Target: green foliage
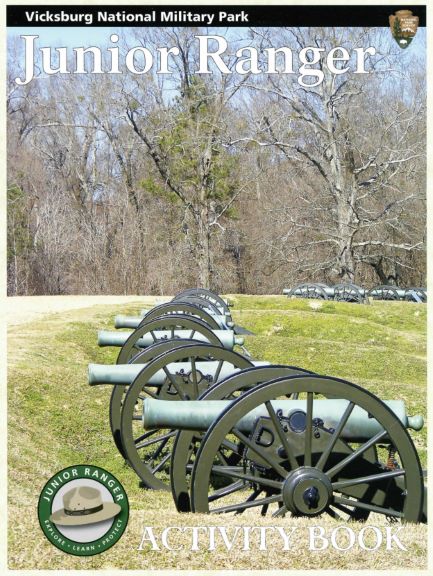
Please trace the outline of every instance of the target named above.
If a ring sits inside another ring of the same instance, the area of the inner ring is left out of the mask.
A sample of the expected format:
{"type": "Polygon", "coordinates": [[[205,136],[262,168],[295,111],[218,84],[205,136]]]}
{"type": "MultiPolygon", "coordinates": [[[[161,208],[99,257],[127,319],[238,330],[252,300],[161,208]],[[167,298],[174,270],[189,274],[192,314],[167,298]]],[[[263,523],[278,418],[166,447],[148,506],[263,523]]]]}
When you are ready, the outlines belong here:
{"type": "Polygon", "coordinates": [[[153,178],[152,177],[148,177],[143,179],[139,182],[139,186],[147,193],[153,196],[166,198],[173,203],[179,201],[179,197],[173,192],[169,191],[153,178]]]}
{"type": "Polygon", "coordinates": [[[193,76],[189,85],[184,88],[183,95],[176,98],[174,107],[167,113],[167,124],[158,134],[158,145],[162,155],[169,165],[171,180],[181,187],[192,202],[197,202],[204,191],[205,200],[216,200],[223,201],[231,197],[238,187],[237,170],[238,158],[228,153],[223,147],[221,142],[224,131],[224,125],[216,117],[217,98],[203,79],[193,76]],[[208,169],[208,178],[204,177],[205,165],[208,169]]]}
{"type": "Polygon", "coordinates": [[[140,107],[140,103],[135,99],[131,99],[128,103],[128,107],[130,110],[131,111],[135,111],[140,107]]]}
{"type": "Polygon", "coordinates": [[[397,17],[395,17],[394,22],[393,29],[395,37],[399,38],[402,34],[401,26],[400,23],[400,19],[397,17]]]}

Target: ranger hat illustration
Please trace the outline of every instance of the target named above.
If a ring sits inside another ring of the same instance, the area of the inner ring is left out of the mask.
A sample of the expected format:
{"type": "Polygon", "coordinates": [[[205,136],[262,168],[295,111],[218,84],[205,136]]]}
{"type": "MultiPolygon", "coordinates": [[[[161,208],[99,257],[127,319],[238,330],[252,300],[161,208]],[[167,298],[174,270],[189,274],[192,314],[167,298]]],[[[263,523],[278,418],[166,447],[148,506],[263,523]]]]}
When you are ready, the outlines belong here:
{"type": "Polygon", "coordinates": [[[53,513],[49,518],[54,524],[69,526],[85,525],[100,522],[112,518],[118,514],[121,509],[120,505],[113,502],[103,502],[101,494],[99,490],[95,488],[87,486],[82,486],[71,489],[63,495],[63,502],[64,508],[53,513]]]}

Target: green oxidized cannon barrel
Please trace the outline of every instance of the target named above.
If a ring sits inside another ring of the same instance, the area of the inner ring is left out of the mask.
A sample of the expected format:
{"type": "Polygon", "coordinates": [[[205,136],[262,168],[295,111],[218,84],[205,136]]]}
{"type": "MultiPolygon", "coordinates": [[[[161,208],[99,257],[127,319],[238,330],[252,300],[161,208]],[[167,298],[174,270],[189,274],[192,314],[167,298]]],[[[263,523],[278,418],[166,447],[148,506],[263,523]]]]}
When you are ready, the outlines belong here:
{"type": "MultiPolygon", "coordinates": [[[[185,430],[206,431],[218,418],[231,401],[227,400],[209,400],[180,402],[175,404],[162,400],[146,398],[143,404],[143,425],[145,429],[169,428],[185,430]]],[[[355,406],[342,432],[342,437],[347,440],[360,441],[369,439],[382,429],[379,423],[374,418],[370,418],[367,412],[358,406],[355,406]]],[[[340,399],[320,399],[313,402],[313,417],[322,420],[326,428],[336,428],[341,419],[348,404],[348,400],[340,399]]],[[[275,411],[281,410],[283,417],[287,418],[290,426],[291,415],[296,414],[296,424],[298,431],[302,433],[302,413],[306,413],[306,400],[275,400],[271,402],[275,411]]],[[[399,400],[391,400],[384,402],[395,414],[406,428],[420,430],[424,424],[422,416],[407,416],[404,402],[399,400]]],[[[236,426],[242,431],[247,432],[252,431],[258,417],[270,417],[264,404],[259,406],[240,419],[236,426]]]]}
{"type": "MultiPolygon", "coordinates": [[[[116,328],[137,328],[142,321],[144,316],[134,316],[116,315],[114,319],[114,324],[116,328]]],[[[233,327],[234,323],[228,319],[227,315],[213,315],[213,317],[221,327],[222,329],[229,328],[233,327]]]]}
{"type": "MultiPolygon", "coordinates": [[[[133,332],[107,331],[103,330],[98,332],[98,345],[102,347],[107,346],[122,347],[133,332]]],[[[231,350],[236,345],[244,345],[244,338],[235,334],[233,330],[212,330],[219,339],[225,348],[231,350]]],[[[155,340],[172,339],[173,335],[172,330],[156,330],[151,333],[147,333],[136,342],[136,346],[144,348],[155,343],[155,340]]],[[[174,331],[174,338],[188,339],[191,335],[191,330],[185,330],[179,329],[174,331]]],[[[205,336],[197,332],[194,335],[194,341],[201,342],[208,342],[205,336]]]]}
{"type": "MultiPolygon", "coordinates": [[[[138,375],[144,368],[147,364],[127,364],[121,365],[89,364],[88,369],[88,381],[90,385],[105,384],[112,384],[127,385],[131,384],[138,375]]],[[[215,360],[209,361],[196,361],[196,368],[203,377],[209,376],[211,381],[219,368],[220,362],[215,360]]],[[[172,374],[181,373],[188,374],[191,370],[191,363],[187,362],[178,362],[169,364],[164,368],[172,374]]],[[[162,368],[154,373],[148,383],[155,386],[162,385],[168,377],[162,368]]],[[[239,368],[234,368],[230,362],[224,362],[220,371],[218,381],[239,371],[239,368]]],[[[263,361],[253,361],[254,366],[266,366],[270,363],[263,361]]]]}
{"type": "MultiPolygon", "coordinates": [[[[149,309],[141,309],[140,311],[140,315],[143,317],[149,312],[152,310],[151,308],[149,309]]],[[[230,316],[230,314],[228,313],[223,313],[222,311],[222,315],[225,317],[229,318],[230,316]]],[[[226,304],[229,306],[231,306],[231,304],[226,304]]]]}

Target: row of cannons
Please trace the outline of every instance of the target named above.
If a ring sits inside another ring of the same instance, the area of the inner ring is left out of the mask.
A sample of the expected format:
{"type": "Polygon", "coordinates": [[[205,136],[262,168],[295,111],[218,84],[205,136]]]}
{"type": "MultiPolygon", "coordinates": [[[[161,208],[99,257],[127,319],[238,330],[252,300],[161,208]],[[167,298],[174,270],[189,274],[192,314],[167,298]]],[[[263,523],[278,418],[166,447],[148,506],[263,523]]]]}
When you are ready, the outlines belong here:
{"type": "Polygon", "coordinates": [[[402,301],[421,303],[427,303],[427,289],[418,287],[402,288],[390,285],[384,285],[376,286],[370,289],[366,289],[357,285],[348,283],[331,286],[321,283],[303,283],[291,288],[284,288],[282,293],[290,297],[295,297],[356,303],[368,303],[371,299],[375,300],[402,301]]]}
{"type": "Polygon", "coordinates": [[[227,301],[206,290],[192,289],[135,317],[116,316],[116,328],[135,328],[131,331],[99,332],[99,345],[120,347],[116,365],[89,364],[89,381],[91,385],[107,384],[112,386],[109,410],[111,431],[115,445],[124,459],[136,472],[144,488],[171,490],[178,512],[255,513],[277,517],[287,515],[314,517],[324,513],[340,520],[365,520],[372,513],[382,514],[391,519],[418,522],[426,520],[426,493],[423,470],[408,429],[419,430],[424,426],[422,416],[408,416],[402,400],[383,401],[358,385],[289,365],[274,365],[262,360],[254,360],[243,346],[246,330],[234,324],[227,301]]]}

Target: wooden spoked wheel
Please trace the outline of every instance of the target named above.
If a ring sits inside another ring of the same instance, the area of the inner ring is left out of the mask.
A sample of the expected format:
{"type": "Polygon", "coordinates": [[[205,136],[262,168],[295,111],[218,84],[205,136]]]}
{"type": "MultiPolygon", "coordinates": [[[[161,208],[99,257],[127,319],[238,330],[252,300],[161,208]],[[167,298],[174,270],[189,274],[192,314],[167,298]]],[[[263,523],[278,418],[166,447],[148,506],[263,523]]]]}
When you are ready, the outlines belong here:
{"type": "Polygon", "coordinates": [[[369,290],[367,295],[373,299],[382,300],[388,300],[395,301],[400,299],[397,289],[393,286],[389,285],[380,285],[369,290]]]}
{"type": "Polygon", "coordinates": [[[165,340],[176,339],[176,332],[180,330],[188,330],[188,340],[206,339],[211,344],[218,346],[223,346],[220,340],[206,322],[198,318],[187,315],[179,314],[167,314],[141,323],[139,327],[131,334],[122,347],[119,353],[116,364],[125,364],[129,362],[134,355],[143,350],[140,345],[140,341],[145,335],[150,336],[152,343],[158,342],[158,336],[162,334],[161,338],[165,340]]]}
{"type": "Polygon", "coordinates": [[[364,297],[360,287],[353,284],[338,284],[333,287],[334,291],[334,300],[337,301],[347,302],[354,303],[364,303],[364,297]]]}
{"type": "Polygon", "coordinates": [[[326,292],[326,288],[322,285],[318,284],[301,284],[297,286],[290,291],[288,295],[289,297],[293,296],[297,296],[302,298],[313,299],[317,299],[328,300],[328,296],[326,292]]]}
{"type": "Polygon", "coordinates": [[[424,491],[423,476],[416,450],[408,433],[394,413],[377,397],[360,387],[342,380],[321,376],[294,376],[268,382],[247,391],[229,405],[208,430],[200,445],[192,471],[191,484],[191,505],[194,512],[241,513],[254,508],[262,514],[283,515],[287,513],[310,517],[327,514],[340,520],[364,518],[371,512],[411,522],[418,522],[422,516],[424,491]],[[330,427],[327,416],[315,417],[316,401],[329,395],[346,401],[346,407],[330,427]],[[305,401],[305,410],[294,419],[291,415],[279,414],[273,407],[273,400],[295,393],[305,401]],[[347,439],[350,416],[361,409],[368,426],[378,430],[371,437],[354,440],[347,439]],[[266,415],[258,419],[253,429],[248,432],[239,428],[243,417],[259,406],[266,415]],[[213,478],[218,475],[230,480],[221,494],[213,484],[213,478]],[[234,454],[239,454],[238,463],[225,465],[220,455],[227,460],[234,454]]]}
{"type": "MultiPolygon", "coordinates": [[[[179,512],[187,512],[191,511],[189,493],[190,485],[189,480],[192,467],[199,444],[204,434],[197,432],[183,430],[177,432],[173,448],[172,462],[170,470],[171,488],[176,507],[179,512]]],[[[200,395],[199,400],[234,399],[247,390],[264,382],[277,378],[299,374],[308,374],[312,372],[296,367],[281,365],[271,365],[246,369],[215,384],[200,395]]]]}
{"type": "Polygon", "coordinates": [[[143,433],[142,418],[144,398],[154,398],[175,401],[184,401],[197,398],[207,388],[225,377],[228,372],[232,373],[252,366],[251,362],[244,356],[217,346],[202,344],[193,344],[189,346],[183,346],[159,356],[146,365],[127,390],[122,407],[120,433],[122,445],[127,459],[146,487],[158,489],[169,489],[169,470],[172,447],[176,430],[167,429],[149,430],[143,433]]]}

